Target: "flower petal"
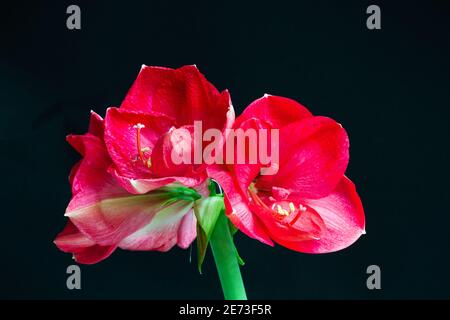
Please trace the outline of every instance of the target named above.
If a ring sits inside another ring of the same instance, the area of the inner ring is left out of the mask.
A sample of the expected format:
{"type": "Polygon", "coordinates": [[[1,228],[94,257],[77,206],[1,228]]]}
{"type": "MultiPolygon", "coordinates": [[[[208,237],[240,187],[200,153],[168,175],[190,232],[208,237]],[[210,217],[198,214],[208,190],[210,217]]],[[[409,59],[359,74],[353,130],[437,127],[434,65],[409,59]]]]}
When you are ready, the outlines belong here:
{"type": "Polygon", "coordinates": [[[115,250],[116,246],[102,246],[98,245],[78,230],[78,229],[73,223],[69,221],[61,233],[59,233],[54,242],[59,249],[64,252],[72,253],[74,258],[77,263],[88,264],[93,264],[105,259],[115,250]]]}
{"type": "Polygon", "coordinates": [[[89,127],[88,132],[100,138],[101,139],[103,139],[104,131],[104,122],[102,117],[93,111],[91,111],[89,127]]]}
{"type": "Polygon", "coordinates": [[[125,190],[132,194],[144,194],[148,192],[159,188],[168,184],[177,181],[172,177],[159,178],[153,179],[135,179],[126,177],[117,172],[117,170],[114,165],[113,165],[108,168],[108,171],[125,190]]]}
{"type": "Polygon", "coordinates": [[[105,142],[109,153],[119,173],[124,176],[132,178],[147,178],[151,177],[150,165],[149,160],[154,147],[159,138],[172,127],[173,121],[169,118],[160,114],[140,113],[130,112],[115,108],[108,108],[105,120],[105,142]]]}
{"type": "Polygon", "coordinates": [[[267,123],[273,128],[281,128],[289,124],[312,116],[308,109],[299,103],[291,99],[279,96],[267,95],[267,94],[262,97],[252,102],[236,120],[235,127],[240,127],[242,123],[252,118],[256,118],[267,123]]]}
{"type": "Polygon", "coordinates": [[[139,179],[130,178],[120,175],[117,171],[113,165],[107,170],[125,190],[132,194],[144,194],[157,189],[166,185],[177,182],[187,187],[193,187],[197,188],[201,186],[205,181],[207,177],[205,173],[201,173],[195,176],[191,177],[165,177],[159,178],[139,179]]]}
{"type": "Polygon", "coordinates": [[[122,240],[119,244],[119,248],[130,250],[150,250],[167,251],[171,249],[174,245],[178,244],[183,248],[187,248],[195,238],[196,234],[196,221],[192,209],[193,202],[179,200],[161,210],[146,225],[122,240]]]}
{"type": "Polygon", "coordinates": [[[188,248],[196,237],[196,229],[197,223],[195,215],[196,214],[190,213],[186,214],[182,219],[178,228],[177,237],[177,245],[181,248],[185,249],[188,248]]]}
{"type": "Polygon", "coordinates": [[[160,138],[156,144],[152,153],[152,169],[156,177],[179,176],[187,177],[194,176],[194,148],[201,148],[201,145],[196,147],[195,143],[193,126],[185,126],[178,128],[173,128],[163,135],[160,138]]]}
{"type": "Polygon", "coordinates": [[[143,66],[137,78],[128,93],[121,106],[121,109],[147,113],[153,111],[165,114],[175,119],[177,128],[184,125],[192,125],[194,120],[203,120],[203,128],[215,128],[222,130],[228,117],[226,116],[232,116],[234,121],[234,114],[229,95],[227,91],[221,93],[210,83],[205,78],[195,66],[184,66],[178,69],[174,69],[158,67],[143,66]],[[210,113],[212,108],[214,108],[214,117],[210,113]],[[231,110],[233,114],[228,114],[231,110]]]}
{"type": "Polygon", "coordinates": [[[69,179],[72,185],[72,192],[75,198],[75,202],[79,201],[83,202],[89,198],[98,198],[107,197],[113,195],[120,195],[126,193],[118,184],[107,172],[107,168],[112,164],[103,142],[96,136],[88,133],[84,135],[69,135],[66,140],[79,151],[83,155],[83,159],[78,162],[72,169],[69,179]]]}
{"type": "Polygon", "coordinates": [[[95,196],[89,196],[90,200],[98,200],[89,202],[83,198],[84,205],[80,206],[76,195],[72,201],[71,201],[65,215],[75,224],[80,231],[87,235],[98,244],[103,245],[115,245],[131,234],[149,224],[156,214],[164,208],[164,203],[171,198],[166,193],[155,191],[154,192],[142,195],[132,195],[99,199],[95,199],[95,196]],[[73,204],[74,200],[78,202],[73,204]]]}
{"type": "Polygon", "coordinates": [[[258,194],[253,194],[249,206],[252,212],[257,215],[264,224],[272,240],[276,242],[295,241],[314,239],[318,239],[326,229],[323,221],[319,214],[312,208],[302,203],[296,199],[288,199],[280,201],[276,201],[273,197],[266,195],[258,194]]]}
{"type": "MultiPolygon", "coordinates": [[[[224,158],[226,162],[228,171],[232,172],[234,177],[239,177],[235,180],[239,186],[242,193],[246,194],[249,186],[253,181],[261,172],[261,168],[266,167],[266,165],[262,166],[261,152],[260,148],[262,145],[260,139],[261,139],[260,130],[270,130],[271,128],[265,123],[259,119],[253,118],[248,119],[248,120],[241,122],[239,128],[234,127],[234,132],[228,135],[224,151],[224,158]]],[[[267,136],[267,141],[264,141],[267,150],[271,150],[271,142],[270,133],[267,136]]]]}
{"type": "Polygon", "coordinates": [[[257,216],[251,212],[248,206],[248,198],[240,192],[240,187],[237,185],[236,180],[230,172],[219,166],[212,166],[207,169],[208,175],[219,183],[224,192],[224,198],[226,213],[228,217],[235,226],[250,237],[272,246],[274,245],[268,234],[264,226],[257,216]]]}
{"type": "Polygon", "coordinates": [[[365,219],[363,206],[354,185],[348,178],[344,176],[334,191],[326,197],[320,199],[310,200],[303,200],[309,206],[318,212],[324,222],[326,227],[326,231],[319,240],[312,240],[296,242],[290,242],[282,243],[284,246],[297,251],[309,253],[324,253],[337,251],[346,248],[355,242],[361,235],[365,233],[365,219]]]}
{"type": "Polygon", "coordinates": [[[257,187],[268,190],[274,187],[283,188],[304,198],[320,198],[329,194],[336,186],[344,174],[349,160],[349,143],[347,134],[340,124],[331,119],[324,117],[311,117],[289,125],[280,130],[280,162],[278,174],[271,176],[262,176],[258,180],[257,187]]]}

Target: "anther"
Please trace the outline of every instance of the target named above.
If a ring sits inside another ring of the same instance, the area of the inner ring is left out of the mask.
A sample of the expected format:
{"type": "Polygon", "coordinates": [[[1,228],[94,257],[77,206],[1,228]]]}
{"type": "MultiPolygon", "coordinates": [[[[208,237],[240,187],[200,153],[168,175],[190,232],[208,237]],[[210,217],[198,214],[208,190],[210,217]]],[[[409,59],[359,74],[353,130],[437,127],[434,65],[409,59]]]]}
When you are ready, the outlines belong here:
{"type": "Polygon", "coordinates": [[[285,216],[288,216],[289,214],[289,212],[285,209],[284,209],[279,205],[277,205],[277,210],[278,214],[285,216]]]}
{"type": "Polygon", "coordinates": [[[289,207],[291,212],[295,212],[295,210],[296,210],[294,205],[291,201],[289,204],[289,207]]]}
{"type": "Polygon", "coordinates": [[[145,128],[145,125],[140,123],[138,123],[132,127],[135,129],[140,129],[145,128]]]}

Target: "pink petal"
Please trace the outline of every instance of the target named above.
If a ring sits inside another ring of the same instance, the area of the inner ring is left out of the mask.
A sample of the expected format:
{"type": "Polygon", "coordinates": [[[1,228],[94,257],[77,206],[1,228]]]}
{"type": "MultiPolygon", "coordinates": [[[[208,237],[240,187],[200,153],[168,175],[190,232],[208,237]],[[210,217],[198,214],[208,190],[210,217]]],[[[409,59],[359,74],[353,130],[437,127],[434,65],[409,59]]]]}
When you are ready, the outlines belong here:
{"type": "Polygon", "coordinates": [[[65,215],[75,224],[80,231],[87,235],[98,244],[103,245],[115,245],[122,241],[123,239],[149,224],[154,217],[163,207],[165,201],[169,200],[167,194],[155,191],[152,193],[141,195],[129,195],[118,197],[113,197],[103,198],[104,194],[98,195],[89,194],[88,198],[79,199],[78,194],[72,199],[67,210],[65,215]],[[102,197],[102,199],[97,198],[102,197]]]}
{"type": "Polygon", "coordinates": [[[108,168],[108,172],[113,176],[120,185],[122,187],[128,192],[132,194],[144,194],[150,191],[154,190],[171,183],[176,182],[175,178],[171,177],[160,178],[150,179],[136,179],[130,178],[123,176],[117,172],[117,170],[114,165],[113,165],[108,168]]]}
{"type": "Polygon", "coordinates": [[[193,177],[165,177],[159,178],[139,179],[135,179],[122,176],[117,171],[113,165],[107,170],[125,190],[132,194],[144,194],[169,184],[177,182],[187,187],[198,187],[205,182],[206,178],[207,178],[206,173],[201,173],[193,177]]]}
{"type": "Polygon", "coordinates": [[[177,237],[177,245],[181,248],[185,249],[188,248],[196,237],[196,231],[197,221],[195,215],[192,211],[183,217],[178,228],[177,237]]]}
{"type": "Polygon", "coordinates": [[[319,240],[312,240],[296,242],[282,243],[281,244],[291,249],[302,252],[311,253],[324,253],[337,251],[346,248],[355,242],[361,235],[365,233],[365,219],[363,206],[354,185],[347,177],[344,176],[334,191],[329,195],[321,199],[309,200],[304,200],[306,204],[318,212],[324,222],[326,227],[326,231],[319,240]]]}
{"type": "Polygon", "coordinates": [[[63,231],[59,233],[54,242],[59,249],[64,252],[72,253],[74,258],[77,263],[88,264],[93,264],[105,259],[115,250],[116,246],[100,246],[79,231],[73,223],[69,221],[63,231]]]}
{"type": "Polygon", "coordinates": [[[119,244],[119,248],[130,250],[150,250],[167,251],[177,244],[184,248],[188,247],[196,237],[196,221],[192,209],[192,202],[184,201],[180,200],[166,207],[158,212],[148,224],[123,239],[119,244]]]}

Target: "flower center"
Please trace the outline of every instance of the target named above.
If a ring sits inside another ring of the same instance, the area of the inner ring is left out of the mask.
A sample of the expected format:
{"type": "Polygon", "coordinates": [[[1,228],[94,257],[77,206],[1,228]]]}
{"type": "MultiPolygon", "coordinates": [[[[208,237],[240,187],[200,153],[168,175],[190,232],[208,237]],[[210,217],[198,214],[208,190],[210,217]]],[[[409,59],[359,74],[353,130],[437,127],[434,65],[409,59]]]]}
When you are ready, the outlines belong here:
{"type": "Polygon", "coordinates": [[[258,196],[258,192],[256,188],[254,183],[251,183],[248,189],[251,199],[258,205],[271,212],[274,217],[279,220],[283,220],[291,216],[292,217],[288,223],[292,226],[296,223],[303,213],[307,211],[307,208],[301,204],[297,208],[293,202],[285,201],[278,201],[270,196],[269,199],[272,203],[270,207],[258,196]]]}
{"type": "Polygon", "coordinates": [[[145,124],[138,123],[132,127],[137,130],[136,131],[136,145],[138,152],[138,157],[146,167],[150,168],[151,166],[151,156],[147,159],[145,159],[145,152],[149,152],[151,148],[147,147],[142,147],[141,142],[141,129],[145,128],[145,124]]]}

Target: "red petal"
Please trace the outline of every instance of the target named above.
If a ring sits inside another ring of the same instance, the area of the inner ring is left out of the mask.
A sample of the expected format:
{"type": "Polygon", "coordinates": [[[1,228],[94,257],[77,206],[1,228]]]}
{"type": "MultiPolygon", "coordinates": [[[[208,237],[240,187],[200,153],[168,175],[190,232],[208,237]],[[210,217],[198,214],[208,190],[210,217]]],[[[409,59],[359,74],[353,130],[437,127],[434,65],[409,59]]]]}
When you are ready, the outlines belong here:
{"type": "Polygon", "coordinates": [[[88,132],[100,138],[101,139],[103,139],[104,131],[104,122],[102,117],[93,111],[91,111],[90,121],[89,126],[88,132]]]}
{"type": "Polygon", "coordinates": [[[69,178],[72,184],[72,192],[74,195],[81,193],[77,198],[82,199],[92,197],[96,197],[102,194],[106,195],[117,194],[124,194],[125,192],[113,179],[105,170],[112,164],[103,142],[97,137],[89,133],[84,135],[68,135],[67,140],[71,145],[76,147],[84,156],[82,160],[77,163],[72,170],[69,178]]]}
{"type": "MultiPolygon", "coordinates": [[[[251,211],[256,214],[264,224],[271,238],[276,242],[281,244],[294,241],[295,242],[319,238],[325,229],[324,223],[319,214],[312,208],[303,205],[305,211],[301,213],[298,209],[287,216],[282,216],[276,213],[276,206],[271,210],[271,204],[267,208],[252,202],[250,204],[251,211]]],[[[287,201],[278,201],[273,203],[278,206],[283,202],[289,202],[287,201]]],[[[281,205],[289,212],[289,207],[281,205]]],[[[296,203],[295,207],[298,207],[298,203],[296,203]]]]}
{"type": "Polygon", "coordinates": [[[73,223],[69,221],[63,231],[59,233],[54,242],[57,247],[62,251],[72,253],[77,263],[88,264],[93,264],[105,259],[115,250],[116,246],[100,246],[95,244],[95,242],[90,239],[79,231],[73,223]]]}
{"type": "Polygon", "coordinates": [[[264,226],[258,218],[250,210],[248,206],[248,200],[246,196],[242,194],[236,180],[231,173],[218,166],[212,166],[207,169],[208,175],[218,182],[224,192],[224,196],[226,212],[228,217],[234,225],[247,235],[252,238],[256,239],[266,244],[273,246],[273,244],[264,226]]]}
{"type": "MultiPolygon", "coordinates": [[[[102,118],[95,112],[91,111],[89,126],[88,132],[85,135],[95,136],[101,140],[103,140],[104,130],[104,122],[102,118]]],[[[85,152],[84,143],[79,139],[73,137],[85,136],[83,135],[69,135],[65,138],[71,146],[79,153],[84,156],[85,152]]]]}
{"type": "Polygon", "coordinates": [[[136,80],[129,91],[121,106],[121,109],[143,112],[149,112],[154,111],[165,114],[175,119],[178,127],[185,125],[192,125],[194,120],[203,120],[203,128],[215,128],[222,130],[225,125],[226,119],[230,117],[234,118],[234,113],[229,96],[228,92],[225,91],[221,93],[210,83],[205,78],[198,70],[195,66],[185,66],[178,69],[171,69],[167,68],[143,66],[136,80]],[[214,109],[214,114],[210,114],[212,109],[214,109]]]}
{"type": "Polygon", "coordinates": [[[165,177],[159,178],[139,179],[135,179],[122,176],[117,171],[113,165],[107,170],[125,190],[132,194],[144,194],[174,182],[178,182],[187,187],[197,187],[204,183],[207,177],[205,173],[201,173],[193,177],[165,177]]]}
{"type": "MultiPolygon", "coordinates": [[[[240,123],[240,127],[234,132],[235,136],[239,134],[239,129],[244,134],[249,133],[249,130],[253,130],[255,134],[254,138],[250,133],[244,142],[236,137],[232,139],[233,136],[230,134],[227,139],[224,154],[224,160],[226,161],[228,170],[236,177],[237,183],[240,187],[242,193],[246,194],[249,186],[260,173],[262,167],[266,167],[266,165],[262,166],[259,151],[260,144],[259,129],[270,130],[270,127],[259,119],[252,118],[240,123]],[[232,163],[229,163],[227,159],[229,159],[228,152],[233,149],[227,148],[233,143],[234,154],[232,159],[232,163]],[[253,151],[253,155],[251,155],[251,151],[253,151]]],[[[272,140],[270,138],[270,133],[268,133],[268,141],[263,142],[267,144],[267,149],[270,153],[272,140]]]]}
{"type": "Polygon", "coordinates": [[[268,95],[264,95],[263,97],[252,102],[236,120],[235,127],[240,127],[242,123],[252,118],[257,118],[269,124],[273,128],[281,128],[293,122],[299,121],[305,118],[311,117],[312,115],[307,108],[295,101],[284,97],[268,95]]]}
{"type": "Polygon", "coordinates": [[[323,117],[313,117],[288,125],[280,130],[280,162],[278,174],[271,176],[261,176],[258,180],[257,187],[270,191],[272,187],[280,187],[303,198],[320,198],[329,194],[336,186],[344,174],[349,160],[349,146],[348,137],[343,127],[331,119],[323,117]]]}
{"type": "Polygon", "coordinates": [[[355,242],[361,235],[365,233],[365,219],[363,207],[354,185],[347,177],[343,177],[334,191],[326,197],[314,200],[304,200],[306,204],[318,212],[324,222],[326,227],[326,231],[322,236],[320,240],[314,240],[285,243],[281,244],[296,251],[310,253],[324,253],[337,251],[346,248],[355,242]]]}
{"type": "Polygon", "coordinates": [[[158,139],[166,132],[170,129],[173,123],[168,117],[155,114],[136,113],[122,110],[115,108],[108,108],[105,120],[105,142],[109,153],[119,173],[124,176],[131,178],[149,178],[151,175],[147,162],[158,139]],[[138,125],[146,126],[140,129],[140,148],[138,145],[138,125]],[[140,158],[140,149],[143,155],[143,159],[140,158]]]}
{"type": "Polygon", "coordinates": [[[74,185],[74,183],[75,177],[82,162],[82,160],[79,160],[71,169],[70,173],[69,174],[69,182],[72,187],[72,193],[73,194],[77,193],[76,192],[76,188],[73,187],[74,185]]]}
{"type": "Polygon", "coordinates": [[[178,129],[173,128],[162,136],[160,138],[156,144],[152,153],[152,169],[155,175],[159,177],[176,176],[194,176],[193,168],[194,160],[194,148],[202,146],[195,146],[193,130],[193,126],[184,126],[178,129]],[[173,154],[178,157],[174,163],[173,154]],[[177,163],[179,159],[182,163],[177,163]]]}

